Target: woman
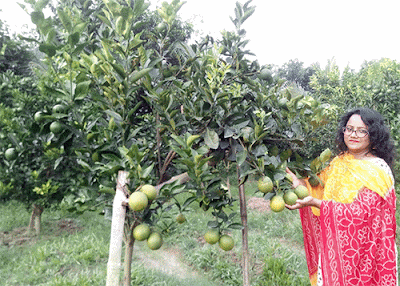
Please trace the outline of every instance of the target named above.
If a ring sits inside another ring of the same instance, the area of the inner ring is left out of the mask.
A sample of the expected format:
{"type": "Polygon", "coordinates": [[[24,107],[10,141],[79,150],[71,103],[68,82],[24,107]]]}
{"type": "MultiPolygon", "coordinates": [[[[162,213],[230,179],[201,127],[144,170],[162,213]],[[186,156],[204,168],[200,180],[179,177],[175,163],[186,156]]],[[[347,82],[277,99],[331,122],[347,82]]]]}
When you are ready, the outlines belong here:
{"type": "Polygon", "coordinates": [[[339,155],[333,159],[329,166],[318,175],[324,186],[311,187],[307,180],[298,179],[288,168],[287,172],[293,177],[293,188],[301,184],[307,186],[311,195],[302,200],[298,200],[294,206],[285,205],[290,209],[299,209],[303,228],[304,240],[307,261],[311,285],[338,286],[361,285],[398,286],[397,261],[397,254],[395,242],[396,230],[396,197],[394,187],[394,180],[391,169],[394,158],[394,147],[391,141],[388,129],[385,125],[382,117],[378,112],[365,108],[359,108],[349,112],[342,117],[337,134],[336,139],[339,155]]]}

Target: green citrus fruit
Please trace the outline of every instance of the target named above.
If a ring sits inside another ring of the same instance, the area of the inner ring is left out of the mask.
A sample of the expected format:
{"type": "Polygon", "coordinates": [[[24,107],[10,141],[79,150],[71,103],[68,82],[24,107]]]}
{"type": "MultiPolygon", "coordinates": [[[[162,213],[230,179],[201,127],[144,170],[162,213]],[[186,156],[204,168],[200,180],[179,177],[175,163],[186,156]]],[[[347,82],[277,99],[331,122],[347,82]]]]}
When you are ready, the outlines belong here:
{"type": "Polygon", "coordinates": [[[95,139],[95,133],[88,133],[87,136],[87,141],[90,142],[95,139]]]}
{"type": "Polygon", "coordinates": [[[219,240],[218,242],[221,249],[223,249],[225,251],[230,251],[234,246],[234,241],[231,236],[226,235],[222,235],[219,240]]]}
{"type": "Polygon", "coordinates": [[[273,79],[271,70],[270,70],[266,68],[265,68],[263,69],[262,69],[258,75],[258,78],[264,80],[268,81],[269,82],[273,80],[271,79],[273,79]]]}
{"type": "Polygon", "coordinates": [[[52,113],[63,113],[65,109],[64,105],[60,104],[56,104],[58,105],[53,106],[52,111],[52,113]]]}
{"type": "Polygon", "coordinates": [[[267,176],[264,176],[258,180],[258,185],[257,183],[258,189],[259,191],[263,193],[268,193],[272,191],[273,189],[273,183],[271,179],[267,176]]]}
{"type": "Polygon", "coordinates": [[[299,185],[299,187],[298,185],[294,191],[296,195],[297,195],[299,199],[303,199],[308,196],[309,196],[309,193],[307,187],[303,186],[304,185],[299,185]]]}
{"type": "Polygon", "coordinates": [[[276,212],[280,212],[284,210],[285,208],[285,202],[282,196],[280,195],[275,195],[270,201],[270,207],[272,211],[276,212]]]}
{"type": "Polygon", "coordinates": [[[315,187],[319,185],[319,183],[318,179],[314,176],[310,176],[309,180],[308,178],[308,182],[309,182],[311,186],[315,187]]]}
{"type": "Polygon", "coordinates": [[[17,153],[15,149],[16,148],[10,148],[5,151],[5,158],[9,161],[15,160],[17,157],[17,153]]]}
{"type": "Polygon", "coordinates": [[[210,229],[205,233],[204,238],[208,244],[214,244],[218,242],[220,238],[220,234],[218,230],[214,229],[210,229]]]}
{"type": "Polygon", "coordinates": [[[60,122],[56,121],[55,121],[50,124],[50,131],[55,134],[56,134],[60,133],[63,129],[63,126],[60,122]]]}
{"type": "Polygon", "coordinates": [[[137,211],[141,211],[145,209],[147,207],[148,203],[148,200],[147,195],[139,191],[135,191],[137,192],[132,193],[129,198],[129,206],[132,210],[137,211]]]}
{"type": "Polygon", "coordinates": [[[185,216],[181,213],[179,213],[176,217],[176,221],[180,224],[184,223],[186,220],[185,216]]]}
{"type": "Polygon", "coordinates": [[[37,122],[41,122],[43,119],[43,113],[41,111],[37,111],[39,112],[36,112],[34,116],[34,120],[37,122]]]}
{"type": "Polygon", "coordinates": [[[160,234],[156,232],[152,232],[154,233],[151,233],[147,240],[147,244],[150,249],[152,250],[156,250],[160,248],[162,246],[163,242],[162,238],[160,234]]]}
{"type": "Polygon", "coordinates": [[[286,107],[287,103],[288,103],[288,99],[284,97],[278,99],[278,103],[279,107],[286,107]]]}
{"type": "Polygon", "coordinates": [[[167,27],[166,23],[164,22],[159,23],[156,27],[156,29],[159,33],[160,32],[164,31],[167,27]]]}
{"type": "Polygon", "coordinates": [[[296,202],[298,198],[296,194],[292,191],[289,191],[284,194],[283,198],[286,204],[290,205],[294,205],[296,202]]]}
{"type": "Polygon", "coordinates": [[[142,241],[147,240],[151,233],[150,227],[146,224],[139,224],[141,225],[137,225],[133,230],[133,237],[136,239],[134,240],[142,241]]]}
{"type": "Polygon", "coordinates": [[[269,154],[272,156],[278,156],[279,154],[279,148],[275,145],[269,150],[269,154]]]}
{"type": "Polygon", "coordinates": [[[140,189],[140,191],[144,193],[148,198],[148,200],[153,200],[155,199],[157,195],[157,191],[155,187],[151,185],[147,184],[145,185],[143,185],[140,189]]]}

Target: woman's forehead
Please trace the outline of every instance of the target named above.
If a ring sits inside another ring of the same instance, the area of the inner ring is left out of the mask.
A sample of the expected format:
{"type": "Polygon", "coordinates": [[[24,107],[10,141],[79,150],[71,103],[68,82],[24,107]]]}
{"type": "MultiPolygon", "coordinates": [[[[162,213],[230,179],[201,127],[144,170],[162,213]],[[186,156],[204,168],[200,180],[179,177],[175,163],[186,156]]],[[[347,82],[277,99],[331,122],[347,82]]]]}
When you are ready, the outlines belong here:
{"type": "Polygon", "coordinates": [[[354,127],[362,127],[366,128],[367,127],[366,125],[361,118],[361,116],[357,114],[353,114],[349,119],[347,123],[347,125],[350,125],[354,127]]]}

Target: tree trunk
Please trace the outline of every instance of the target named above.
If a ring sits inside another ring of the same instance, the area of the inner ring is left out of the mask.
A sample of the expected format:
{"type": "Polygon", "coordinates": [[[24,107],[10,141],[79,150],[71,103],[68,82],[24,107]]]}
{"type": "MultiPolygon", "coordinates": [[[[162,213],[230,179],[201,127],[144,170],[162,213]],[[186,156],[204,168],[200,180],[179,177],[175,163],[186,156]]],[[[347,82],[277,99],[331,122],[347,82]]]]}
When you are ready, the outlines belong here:
{"type": "Polygon", "coordinates": [[[28,228],[28,232],[32,232],[34,229],[37,236],[40,235],[41,229],[41,216],[44,210],[44,207],[36,204],[33,204],[33,209],[31,215],[29,224],[28,228]]]}
{"type": "MultiPolygon", "coordinates": [[[[134,244],[135,240],[133,236],[133,229],[134,227],[130,228],[126,236],[126,246],[125,250],[124,269],[124,281],[123,285],[126,286],[130,286],[131,284],[131,267],[133,251],[134,244]]],[[[134,226],[138,225],[135,222],[134,226]]]]}
{"type": "Polygon", "coordinates": [[[156,137],[157,143],[156,148],[158,161],[159,177],[161,181],[163,177],[162,171],[161,154],[161,149],[160,151],[161,145],[161,140],[162,142],[160,131],[160,126],[159,128],[160,122],[160,117],[158,111],[156,114],[156,137]]]}
{"type": "Polygon", "coordinates": [[[116,192],[113,203],[112,223],[111,228],[111,232],[109,252],[109,258],[107,266],[107,277],[106,286],[119,286],[120,271],[121,265],[122,241],[123,241],[125,218],[126,212],[126,208],[123,204],[127,197],[125,189],[127,184],[129,183],[128,176],[129,173],[125,171],[119,171],[118,176],[116,192]]]}
{"type": "Polygon", "coordinates": [[[249,275],[249,260],[248,241],[248,237],[247,214],[246,201],[244,184],[242,182],[241,184],[239,165],[237,168],[237,176],[239,184],[239,193],[240,211],[242,226],[243,226],[242,233],[242,251],[243,277],[243,286],[250,286],[249,275]]]}

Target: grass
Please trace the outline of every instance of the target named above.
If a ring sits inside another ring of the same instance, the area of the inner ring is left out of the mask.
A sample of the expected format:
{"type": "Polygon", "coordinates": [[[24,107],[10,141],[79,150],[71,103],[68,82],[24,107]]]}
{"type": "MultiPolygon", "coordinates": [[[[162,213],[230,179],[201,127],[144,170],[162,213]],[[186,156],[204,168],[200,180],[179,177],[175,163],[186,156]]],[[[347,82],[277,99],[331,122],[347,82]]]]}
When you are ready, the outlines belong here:
{"type": "MultiPolygon", "coordinates": [[[[6,285],[105,285],[110,233],[110,221],[98,214],[89,212],[82,215],[67,214],[59,210],[45,210],[42,219],[42,234],[38,237],[24,234],[29,220],[30,213],[16,202],[8,202],[0,205],[0,280],[6,285]]],[[[132,285],[165,285],[169,286],[238,285],[242,285],[241,248],[241,230],[230,232],[235,241],[235,249],[226,253],[216,245],[209,245],[204,242],[203,236],[207,229],[207,222],[213,218],[209,212],[205,213],[194,206],[191,211],[184,213],[188,221],[181,225],[173,224],[164,235],[164,245],[160,251],[150,251],[143,242],[136,242],[132,267],[132,285]],[[178,262],[171,266],[171,250],[176,250],[178,262]],[[163,264],[157,266],[157,262],[163,264]]],[[[275,279],[271,272],[278,276],[284,275],[286,281],[307,281],[306,266],[301,246],[301,230],[298,217],[292,211],[280,214],[262,213],[255,211],[248,211],[249,227],[249,246],[251,254],[251,277],[252,285],[270,285],[268,279],[275,279]]],[[[294,285],[308,285],[299,283],[294,285]]]]}
{"type": "MultiPolygon", "coordinates": [[[[98,214],[89,212],[82,215],[75,215],[56,210],[44,210],[42,221],[42,234],[38,237],[24,234],[31,213],[15,202],[0,203],[0,280],[3,285],[60,285],[77,286],[88,285],[92,286],[105,285],[111,222],[98,214]]],[[[209,211],[205,213],[193,205],[191,210],[185,213],[187,221],[183,224],[170,224],[163,236],[164,246],[158,251],[150,251],[144,242],[135,242],[132,269],[132,285],[154,286],[158,285],[173,286],[209,286],[242,285],[242,263],[241,230],[235,230],[230,232],[235,242],[234,250],[227,252],[221,250],[218,246],[205,243],[203,236],[207,229],[207,222],[213,218],[209,211]]],[[[279,214],[248,209],[248,218],[251,286],[264,286],[309,285],[307,269],[302,241],[302,232],[298,212],[286,210],[279,214]]],[[[260,196],[254,193],[255,183],[250,181],[246,185],[247,197],[260,196]]],[[[172,208],[169,220],[173,220],[178,211],[172,208]]]]}

